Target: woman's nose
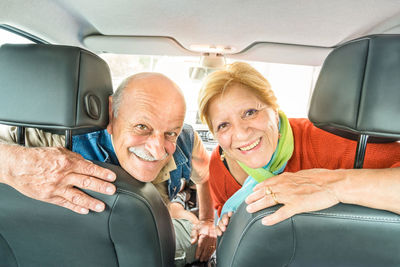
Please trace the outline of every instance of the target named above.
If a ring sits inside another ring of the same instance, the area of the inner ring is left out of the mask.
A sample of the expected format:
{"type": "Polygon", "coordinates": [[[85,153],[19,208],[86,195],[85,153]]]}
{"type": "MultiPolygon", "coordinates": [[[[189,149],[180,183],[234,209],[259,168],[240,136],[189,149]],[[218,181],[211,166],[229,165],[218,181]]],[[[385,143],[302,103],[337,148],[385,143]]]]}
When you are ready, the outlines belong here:
{"type": "Polygon", "coordinates": [[[247,138],[249,134],[249,128],[247,124],[242,122],[238,123],[237,122],[234,126],[234,133],[235,137],[239,140],[242,140],[247,138]]]}

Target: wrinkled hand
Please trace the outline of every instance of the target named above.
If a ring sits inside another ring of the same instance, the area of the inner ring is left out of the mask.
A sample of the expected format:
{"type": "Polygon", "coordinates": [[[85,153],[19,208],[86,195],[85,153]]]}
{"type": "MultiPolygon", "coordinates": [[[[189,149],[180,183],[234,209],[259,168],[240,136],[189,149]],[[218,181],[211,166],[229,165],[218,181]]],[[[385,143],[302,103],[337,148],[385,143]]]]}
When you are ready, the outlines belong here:
{"type": "Polygon", "coordinates": [[[233,214],[231,211],[227,213],[224,213],[221,217],[221,218],[218,223],[216,231],[218,236],[221,236],[226,230],[227,225],[229,224],[230,218],[233,214]]]}
{"type": "Polygon", "coordinates": [[[116,176],[112,171],[102,168],[86,160],[80,155],[60,147],[47,147],[45,148],[22,148],[21,155],[17,157],[21,161],[12,163],[15,164],[11,171],[10,178],[7,183],[23,194],[32,198],[64,207],[78,213],[86,214],[91,210],[99,212],[104,210],[105,206],[102,202],[89,196],[76,188],[86,189],[110,195],[114,193],[116,189],[114,185],[110,183],[115,180],[116,176]]]}
{"type": "Polygon", "coordinates": [[[282,221],[298,213],[314,211],[319,210],[333,206],[339,202],[338,198],[332,189],[334,184],[344,178],[339,170],[313,169],[304,170],[294,173],[287,172],[264,181],[255,186],[253,193],[246,198],[247,207],[247,211],[251,213],[273,206],[277,204],[271,194],[266,195],[266,189],[271,190],[275,195],[276,201],[284,206],[279,208],[276,212],[262,219],[263,225],[272,225],[282,221]]]}
{"type": "Polygon", "coordinates": [[[216,246],[216,241],[217,239],[215,227],[213,221],[204,221],[200,220],[197,224],[193,225],[191,236],[191,244],[198,242],[198,244],[195,255],[196,259],[198,259],[202,262],[208,261],[215,250],[216,246]]]}

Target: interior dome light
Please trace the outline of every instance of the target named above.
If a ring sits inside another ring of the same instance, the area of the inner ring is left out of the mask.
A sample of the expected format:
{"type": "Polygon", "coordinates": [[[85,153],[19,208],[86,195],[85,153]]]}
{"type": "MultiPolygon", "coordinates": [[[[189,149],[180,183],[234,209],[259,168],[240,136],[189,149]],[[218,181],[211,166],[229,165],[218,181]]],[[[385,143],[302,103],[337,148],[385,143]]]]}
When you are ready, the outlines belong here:
{"type": "Polygon", "coordinates": [[[190,50],[198,52],[207,53],[229,54],[231,54],[235,52],[236,50],[234,47],[221,45],[208,45],[196,44],[192,44],[194,45],[190,45],[190,50]]]}

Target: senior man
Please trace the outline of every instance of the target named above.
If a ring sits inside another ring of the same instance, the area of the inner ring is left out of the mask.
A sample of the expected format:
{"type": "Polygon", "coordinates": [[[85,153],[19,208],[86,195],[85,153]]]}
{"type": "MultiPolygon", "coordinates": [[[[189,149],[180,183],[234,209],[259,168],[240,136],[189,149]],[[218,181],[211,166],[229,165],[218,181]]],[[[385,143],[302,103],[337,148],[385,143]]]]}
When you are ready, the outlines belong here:
{"type": "Polygon", "coordinates": [[[165,76],[157,73],[141,73],[129,77],[123,81],[113,96],[109,97],[109,123],[106,130],[73,137],[73,153],[61,147],[64,143],[64,136],[46,133],[36,129],[29,129],[26,134],[26,144],[34,148],[30,148],[9,144],[16,141],[16,134],[14,130],[2,131],[0,149],[0,182],[8,184],[27,196],[68,208],[79,213],[86,214],[91,210],[101,212],[105,204],[89,196],[74,187],[93,190],[101,193],[110,194],[115,193],[115,186],[108,182],[115,180],[115,174],[84,159],[101,161],[119,165],[135,178],[144,182],[153,182],[168,205],[175,229],[177,241],[176,258],[179,258],[181,263],[190,263],[197,259],[204,261],[209,259],[215,248],[216,237],[213,221],[213,212],[208,182],[208,166],[209,158],[196,132],[189,126],[183,124],[186,108],[184,97],[178,86],[165,76]],[[196,184],[199,203],[199,217],[168,201],[180,191],[182,179],[191,180],[196,184]]]}

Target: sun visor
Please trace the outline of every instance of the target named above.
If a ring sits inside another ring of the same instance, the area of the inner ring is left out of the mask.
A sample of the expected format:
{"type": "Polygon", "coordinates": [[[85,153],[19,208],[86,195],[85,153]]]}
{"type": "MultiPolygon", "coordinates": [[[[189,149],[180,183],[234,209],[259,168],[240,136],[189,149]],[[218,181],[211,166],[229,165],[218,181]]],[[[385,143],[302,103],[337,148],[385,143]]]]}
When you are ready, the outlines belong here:
{"type": "Polygon", "coordinates": [[[144,36],[116,36],[94,35],[84,37],[83,41],[84,45],[91,50],[101,53],[104,52],[124,54],[149,55],[158,55],[181,56],[198,56],[199,54],[186,49],[178,42],[174,39],[169,37],[155,36],[156,37],[144,36]]]}

